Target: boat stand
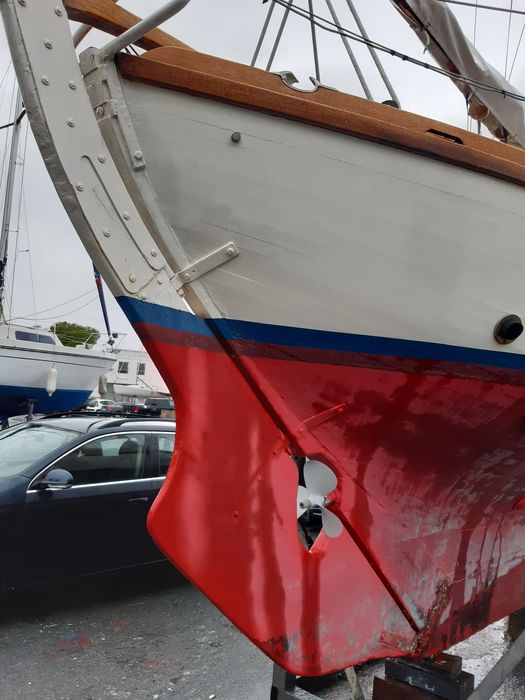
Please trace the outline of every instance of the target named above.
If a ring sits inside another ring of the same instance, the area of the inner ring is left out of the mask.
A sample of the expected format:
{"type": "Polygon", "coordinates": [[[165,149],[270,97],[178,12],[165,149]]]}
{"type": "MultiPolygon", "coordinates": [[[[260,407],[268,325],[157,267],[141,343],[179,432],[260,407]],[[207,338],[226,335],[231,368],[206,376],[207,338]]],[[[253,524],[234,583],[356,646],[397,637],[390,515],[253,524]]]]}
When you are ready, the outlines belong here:
{"type": "Polygon", "coordinates": [[[490,700],[497,691],[525,658],[525,611],[519,611],[511,616],[509,626],[514,633],[515,640],[501,658],[474,690],[474,677],[470,674],[462,671],[462,658],[442,653],[430,660],[418,660],[406,658],[387,661],[385,665],[385,678],[375,677],[374,682],[373,700],[490,700]],[[522,630],[517,634],[518,624],[522,630]]]}
{"type": "Polygon", "coordinates": [[[34,414],[34,407],[36,403],[36,399],[27,399],[25,403],[25,407],[27,411],[26,420],[26,422],[29,422],[33,420],[34,414]]]}
{"type": "MultiPolygon", "coordinates": [[[[497,691],[525,658],[525,610],[520,610],[509,617],[509,633],[514,640],[512,644],[478,686],[474,690],[474,676],[462,670],[462,658],[445,653],[423,660],[407,658],[387,660],[385,664],[385,678],[375,677],[372,700],[490,700],[497,691]]],[[[326,687],[335,682],[341,680],[341,673],[319,678],[297,677],[274,663],[270,700],[319,700],[319,696],[314,694],[316,687],[326,687]]],[[[354,669],[350,668],[345,671],[348,685],[344,696],[345,700],[364,700],[364,696],[354,669]]]]}
{"type": "MultiPolygon", "coordinates": [[[[285,671],[285,670],[274,663],[272,685],[270,696],[270,700],[319,700],[319,697],[312,692],[316,686],[328,686],[337,681],[341,681],[341,674],[335,674],[318,678],[298,677],[285,671]]],[[[348,692],[345,696],[345,700],[365,700],[354,669],[350,668],[344,672],[348,684],[347,688],[348,692]]]]}
{"type": "Polygon", "coordinates": [[[403,658],[387,660],[385,664],[385,678],[374,677],[373,700],[436,700],[440,698],[446,700],[467,700],[471,697],[474,690],[474,675],[462,671],[462,661],[461,657],[443,653],[436,656],[431,659],[423,659],[403,658]]]}

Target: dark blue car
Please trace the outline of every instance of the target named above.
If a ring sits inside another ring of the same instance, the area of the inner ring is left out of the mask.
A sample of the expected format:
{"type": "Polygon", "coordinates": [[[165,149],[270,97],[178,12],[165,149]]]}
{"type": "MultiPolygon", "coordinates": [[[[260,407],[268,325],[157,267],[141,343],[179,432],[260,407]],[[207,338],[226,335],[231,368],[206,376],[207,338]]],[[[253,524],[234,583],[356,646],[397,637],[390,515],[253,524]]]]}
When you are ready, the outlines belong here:
{"type": "Polygon", "coordinates": [[[33,421],[0,431],[0,512],[2,537],[0,547],[0,589],[5,590],[61,578],[135,566],[162,560],[162,555],[149,536],[146,526],[147,513],[163,482],[174,449],[175,421],[157,419],[104,417],[86,414],[75,416],[55,416],[33,421]]]}

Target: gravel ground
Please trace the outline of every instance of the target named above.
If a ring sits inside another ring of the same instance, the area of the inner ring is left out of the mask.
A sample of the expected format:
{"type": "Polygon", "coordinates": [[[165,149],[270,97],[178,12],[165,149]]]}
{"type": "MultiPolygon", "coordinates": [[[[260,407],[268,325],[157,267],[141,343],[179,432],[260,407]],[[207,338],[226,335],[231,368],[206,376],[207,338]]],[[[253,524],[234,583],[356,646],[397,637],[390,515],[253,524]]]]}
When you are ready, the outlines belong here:
{"type": "MultiPolygon", "coordinates": [[[[38,698],[42,700],[95,700],[108,698],[204,700],[268,700],[272,670],[271,663],[228,622],[200,593],[169,566],[163,565],[140,570],[33,589],[8,596],[0,601],[0,699],[38,698]]],[[[463,656],[465,670],[473,672],[479,680],[495,662],[507,644],[502,621],[457,647],[455,651],[463,656]]],[[[495,696],[494,700],[522,700],[525,696],[525,668],[521,668],[495,696]]],[[[370,700],[373,677],[382,673],[382,663],[365,665],[359,672],[366,699],[370,700]]],[[[321,697],[337,700],[347,697],[343,682],[318,692],[321,697]]]]}

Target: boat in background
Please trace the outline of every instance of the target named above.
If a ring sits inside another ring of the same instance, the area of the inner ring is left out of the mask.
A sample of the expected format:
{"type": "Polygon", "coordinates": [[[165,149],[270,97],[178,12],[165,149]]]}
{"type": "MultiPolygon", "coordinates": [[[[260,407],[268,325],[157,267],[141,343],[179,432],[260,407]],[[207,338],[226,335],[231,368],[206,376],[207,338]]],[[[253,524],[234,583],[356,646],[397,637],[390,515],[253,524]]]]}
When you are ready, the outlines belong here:
{"type": "Polygon", "coordinates": [[[81,406],[98,386],[117,360],[111,355],[112,345],[108,344],[109,352],[94,349],[86,344],[78,347],[65,347],[55,333],[36,327],[28,327],[10,322],[5,318],[3,302],[5,291],[5,273],[8,262],[8,247],[12,208],[15,186],[15,166],[17,161],[21,123],[24,114],[19,91],[15,103],[15,110],[6,171],[6,180],[0,236],[0,422],[25,414],[32,416],[33,412],[44,413],[72,410],[81,406]]]}
{"type": "MultiPolygon", "coordinates": [[[[290,74],[276,75],[193,51],[154,27],[189,2],[175,0],[129,31],[139,20],[108,0],[40,0],[26,3],[0,0],[11,50],[32,128],[60,198],[86,247],[164,377],[177,407],[177,448],[165,485],[150,514],[149,527],[161,549],[246,635],[277,663],[297,675],[320,675],[376,658],[406,655],[429,657],[525,605],[525,432],[524,281],[525,154],[522,149],[381,104],[315,85],[313,93],[295,90],[290,74]],[[78,61],[72,47],[68,17],[120,35],[102,48],[85,50],[78,61]],[[320,511],[323,529],[312,538],[304,521],[320,511]],[[131,42],[146,50],[138,56],[123,52],[131,42]]],[[[485,92],[506,90],[449,70],[451,78],[468,83],[481,100],[485,92]]],[[[446,11],[442,3],[426,0],[437,18],[446,11]]],[[[492,125],[500,114],[496,108],[486,115],[492,125]]],[[[417,10],[415,0],[395,4],[417,10]]]]}
{"type": "Polygon", "coordinates": [[[0,324],[0,422],[15,416],[34,413],[44,414],[72,410],[80,407],[99,385],[100,378],[105,376],[115,362],[115,358],[110,354],[84,347],[65,347],[52,332],[13,324],[0,324]]]}

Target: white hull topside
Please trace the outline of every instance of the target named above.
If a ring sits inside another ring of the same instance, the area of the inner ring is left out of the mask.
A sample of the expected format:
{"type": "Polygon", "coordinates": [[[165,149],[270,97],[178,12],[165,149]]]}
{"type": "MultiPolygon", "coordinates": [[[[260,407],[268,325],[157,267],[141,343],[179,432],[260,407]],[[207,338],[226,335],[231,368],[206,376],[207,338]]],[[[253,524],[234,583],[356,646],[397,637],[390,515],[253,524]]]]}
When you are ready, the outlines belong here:
{"type": "Polygon", "coordinates": [[[502,347],[493,338],[494,325],[506,314],[524,314],[525,282],[521,273],[525,260],[525,197],[521,186],[423,156],[304,124],[181,93],[118,79],[114,66],[107,63],[86,76],[95,100],[102,95],[108,106],[98,128],[87,92],[67,87],[83,83],[65,16],[58,17],[50,0],[27,12],[10,0],[2,4],[15,64],[32,124],[54,182],[78,232],[115,296],[128,296],[185,311],[183,295],[198,314],[286,326],[422,341],[522,354],[525,337],[502,347]],[[233,240],[240,254],[189,283],[177,279],[177,272],[233,240]],[[54,79],[45,84],[31,72],[32,64],[54,79]],[[53,38],[55,50],[47,50],[41,39],[43,34],[53,38]],[[241,143],[231,141],[233,131],[241,133],[241,143]],[[130,154],[143,153],[139,167],[130,154]]]}
{"type": "MultiPolygon", "coordinates": [[[[233,240],[239,246],[239,256],[205,275],[200,281],[224,317],[270,324],[433,342],[495,350],[499,347],[493,337],[494,326],[505,313],[525,314],[525,193],[520,186],[408,152],[205,99],[124,81],[124,94],[145,161],[147,175],[165,216],[190,260],[197,260],[233,240]],[[240,144],[233,143],[230,136],[236,130],[243,135],[240,144]]],[[[505,351],[523,353],[525,339],[505,347],[505,351]]]]}

